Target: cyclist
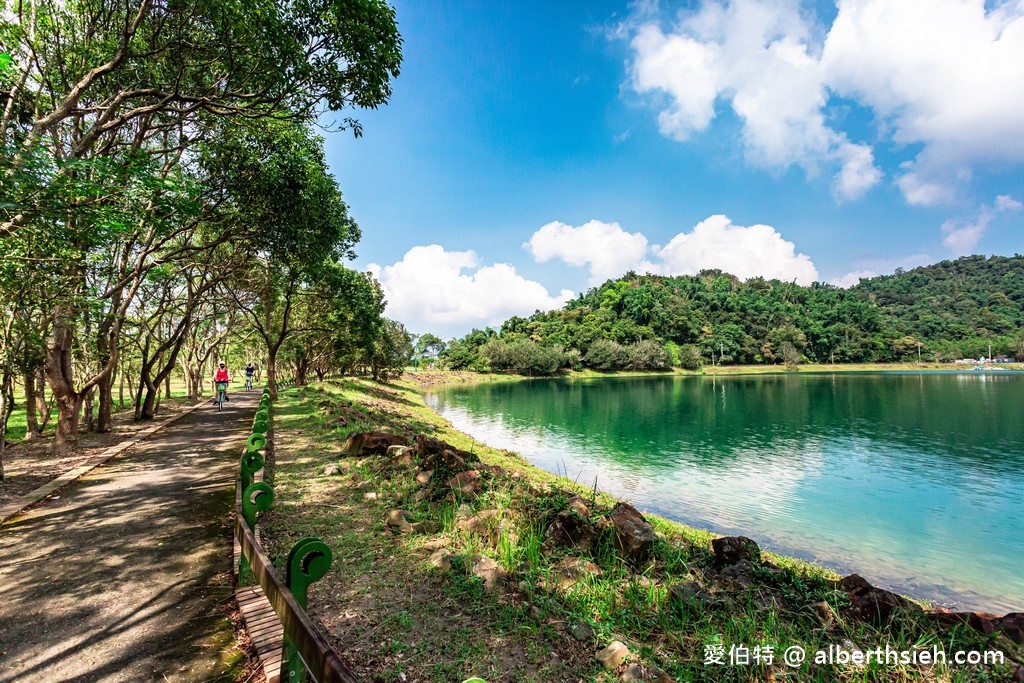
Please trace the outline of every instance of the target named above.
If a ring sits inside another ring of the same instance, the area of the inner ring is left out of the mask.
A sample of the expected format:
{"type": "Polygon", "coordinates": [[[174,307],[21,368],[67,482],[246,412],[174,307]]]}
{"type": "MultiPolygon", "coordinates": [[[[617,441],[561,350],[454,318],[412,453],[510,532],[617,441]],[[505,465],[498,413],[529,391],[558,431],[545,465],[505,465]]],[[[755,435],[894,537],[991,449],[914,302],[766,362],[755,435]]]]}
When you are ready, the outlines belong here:
{"type": "Polygon", "coordinates": [[[245,366],[245,373],[246,381],[245,385],[247,391],[252,389],[253,379],[256,369],[251,361],[245,366]]]}
{"type": "Polygon", "coordinates": [[[227,386],[230,382],[230,373],[226,366],[226,362],[220,362],[219,366],[215,372],[213,377],[215,392],[217,389],[217,384],[223,384],[224,388],[224,400],[229,401],[227,390],[227,386]]]}

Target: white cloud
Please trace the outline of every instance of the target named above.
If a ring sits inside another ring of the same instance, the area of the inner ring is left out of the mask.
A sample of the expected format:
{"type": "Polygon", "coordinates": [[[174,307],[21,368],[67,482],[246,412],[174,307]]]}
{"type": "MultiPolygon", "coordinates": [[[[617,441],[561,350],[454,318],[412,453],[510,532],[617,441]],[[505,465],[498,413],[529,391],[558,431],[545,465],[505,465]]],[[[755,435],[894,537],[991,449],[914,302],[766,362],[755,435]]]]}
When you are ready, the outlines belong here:
{"type": "Polygon", "coordinates": [[[812,176],[821,165],[834,170],[833,191],[839,201],[860,197],[883,178],[871,146],[864,141],[854,141],[829,118],[836,94],[870,110],[881,142],[896,149],[915,148],[916,156],[892,171],[908,203],[926,205],[951,202],[977,165],[1024,163],[1024,37],[1024,1],[1002,2],[987,10],[984,0],[923,0],[912,2],[885,0],[837,0],[838,13],[831,27],[823,26],[795,0],[707,0],[694,12],[681,12],[673,26],[665,28],[644,11],[627,30],[633,52],[630,80],[635,91],[652,95],[663,135],[683,141],[707,129],[716,117],[716,103],[728,104],[743,123],[743,145],[750,164],[775,170],[798,164],[812,176]]]}
{"type": "Polygon", "coordinates": [[[942,224],[940,229],[943,236],[943,245],[953,252],[956,256],[960,256],[972,253],[993,220],[1001,213],[1020,210],[1024,205],[1007,195],[998,195],[992,206],[983,205],[974,216],[967,218],[955,218],[947,220],[942,224]]]}
{"type": "Polygon", "coordinates": [[[827,127],[823,110],[827,100],[823,71],[811,40],[813,29],[804,19],[796,2],[762,2],[758,0],[735,0],[727,4],[705,3],[697,13],[685,15],[668,35],[654,22],[638,27],[630,44],[636,55],[632,70],[633,87],[640,93],[667,93],[668,101],[657,116],[662,134],[683,141],[707,128],[716,115],[716,100],[729,101],[734,112],[742,119],[744,149],[750,164],[776,170],[796,163],[815,175],[821,162],[840,167],[832,189],[839,200],[856,199],[882,179],[869,147],[851,142],[845,133],[827,127]]]}
{"type": "Polygon", "coordinates": [[[463,333],[471,326],[498,325],[512,315],[527,315],[539,310],[559,309],[574,294],[569,289],[552,296],[541,283],[522,278],[513,266],[503,263],[481,266],[474,251],[447,251],[441,246],[435,244],[411,248],[398,263],[385,266],[372,264],[367,268],[381,284],[387,300],[386,315],[401,321],[414,331],[446,335],[463,333]]]}
{"type": "Polygon", "coordinates": [[[541,263],[555,257],[573,266],[589,266],[591,284],[598,284],[609,278],[619,277],[630,270],[671,275],[694,274],[703,269],[720,269],[744,279],[759,276],[809,284],[817,280],[817,271],[809,257],[795,252],[795,244],[784,239],[772,226],[758,225],[747,227],[735,225],[724,215],[714,215],[696,225],[692,232],[676,234],[665,247],[648,247],[648,239],[640,233],[628,233],[616,223],[589,222],[577,228],[558,222],[549,223],[538,230],[524,246],[541,263]]]}
{"type": "Polygon", "coordinates": [[[899,182],[909,203],[934,204],[952,200],[959,182],[970,175],[972,167],[982,162],[1024,162],[1024,138],[1020,134],[1024,114],[1024,3],[1007,1],[988,11],[983,0],[926,0],[915,2],[892,2],[888,0],[842,0],[825,44],[822,60],[829,86],[835,92],[867,106],[891,128],[894,143],[925,145],[899,182]]]}
{"type": "Polygon", "coordinates": [[[875,277],[880,274],[871,270],[858,270],[847,273],[839,278],[834,279],[829,283],[841,288],[848,288],[858,284],[861,279],[875,277]]]}
{"type": "Polygon", "coordinates": [[[1007,211],[1015,211],[1024,208],[1024,204],[1007,195],[997,195],[995,203],[996,210],[1007,211]]]}
{"type": "Polygon", "coordinates": [[[588,265],[590,273],[590,285],[599,284],[610,278],[618,277],[631,269],[645,269],[644,258],[648,250],[647,238],[640,233],[626,233],[618,223],[608,223],[593,220],[576,228],[557,221],[548,223],[535,232],[524,246],[537,262],[544,263],[553,258],[557,258],[571,265],[580,266],[588,265]]]}
{"type": "Polygon", "coordinates": [[[725,216],[720,214],[712,216],[697,224],[692,232],[678,234],[667,244],[659,250],[660,272],[671,275],[694,274],[703,269],[720,269],[743,279],[758,276],[809,285],[818,279],[817,270],[808,256],[796,253],[794,244],[784,239],[773,227],[767,225],[741,226],[735,225],[725,216]]]}

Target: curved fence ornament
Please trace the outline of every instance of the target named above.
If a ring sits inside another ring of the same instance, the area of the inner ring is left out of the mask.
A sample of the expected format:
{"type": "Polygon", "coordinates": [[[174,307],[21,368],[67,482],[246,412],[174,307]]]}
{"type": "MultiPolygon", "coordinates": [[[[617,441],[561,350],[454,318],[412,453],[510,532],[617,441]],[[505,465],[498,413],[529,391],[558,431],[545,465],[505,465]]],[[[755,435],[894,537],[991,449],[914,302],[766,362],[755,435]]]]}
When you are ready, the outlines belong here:
{"type": "MultiPolygon", "coordinates": [[[[285,583],[297,602],[303,609],[307,609],[308,591],[309,585],[325,576],[333,561],[332,551],[324,542],[316,538],[303,538],[294,544],[287,558],[285,583]]],[[[306,667],[292,642],[286,636],[283,650],[281,680],[300,682],[306,667]]]]}
{"type": "Polygon", "coordinates": [[[253,433],[248,439],[246,443],[246,451],[260,451],[265,447],[267,440],[266,434],[257,433],[253,433]]]}
{"type": "Polygon", "coordinates": [[[263,456],[258,451],[246,450],[241,457],[240,468],[241,487],[243,491],[249,487],[254,481],[255,473],[262,469],[265,463],[263,456]]]}
{"type": "Polygon", "coordinates": [[[333,558],[329,547],[318,539],[304,538],[293,546],[286,564],[284,581],[275,571],[271,561],[262,548],[254,532],[258,513],[269,508],[274,498],[272,488],[264,482],[254,482],[257,473],[266,463],[260,451],[271,446],[270,393],[268,388],[264,388],[252,430],[240,459],[236,493],[235,536],[239,546],[238,586],[255,579],[282,624],[286,649],[282,658],[281,682],[295,683],[309,679],[321,683],[358,683],[355,674],[313,624],[306,613],[309,585],[324,576],[330,568],[333,558]]]}
{"type": "MultiPolygon", "coordinates": [[[[273,490],[268,484],[261,482],[255,482],[245,488],[241,498],[241,503],[243,519],[250,529],[255,530],[256,514],[269,508],[273,501],[273,490]]],[[[248,561],[243,554],[240,559],[238,572],[240,584],[248,582],[253,577],[248,561]]]]}
{"type": "Polygon", "coordinates": [[[242,498],[242,505],[243,517],[250,528],[255,528],[256,517],[257,513],[267,510],[271,505],[274,497],[272,488],[267,484],[263,482],[256,482],[247,487],[243,493],[242,498]]]}

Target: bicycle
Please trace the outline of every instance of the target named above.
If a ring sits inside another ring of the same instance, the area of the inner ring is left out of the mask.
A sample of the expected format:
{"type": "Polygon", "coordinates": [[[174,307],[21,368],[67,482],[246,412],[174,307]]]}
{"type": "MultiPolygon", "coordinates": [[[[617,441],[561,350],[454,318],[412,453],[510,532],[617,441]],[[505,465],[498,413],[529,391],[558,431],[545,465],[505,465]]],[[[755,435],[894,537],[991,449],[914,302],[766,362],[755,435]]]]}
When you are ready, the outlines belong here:
{"type": "Polygon", "coordinates": [[[250,391],[253,387],[253,378],[251,375],[247,375],[245,381],[245,391],[250,391]]]}
{"type": "Polygon", "coordinates": [[[224,402],[226,397],[226,392],[228,384],[227,382],[216,382],[216,389],[217,393],[216,398],[216,402],[218,411],[222,411],[224,402]]]}

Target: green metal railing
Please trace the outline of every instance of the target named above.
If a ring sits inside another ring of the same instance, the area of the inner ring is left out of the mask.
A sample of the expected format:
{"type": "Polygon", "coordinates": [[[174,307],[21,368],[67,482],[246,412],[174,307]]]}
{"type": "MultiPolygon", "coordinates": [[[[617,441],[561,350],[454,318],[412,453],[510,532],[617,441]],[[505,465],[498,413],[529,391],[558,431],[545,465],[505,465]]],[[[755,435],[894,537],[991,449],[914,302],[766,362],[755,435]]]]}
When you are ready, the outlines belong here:
{"type": "MultiPolygon", "coordinates": [[[[282,683],[297,683],[311,679],[319,683],[355,683],[357,677],[319,633],[306,614],[308,587],[327,573],[333,560],[329,547],[319,539],[303,538],[294,545],[288,555],[285,578],[282,582],[254,535],[258,514],[271,506],[274,496],[272,487],[265,483],[255,481],[256,475],[264,466],[265,459],[261,451],[266,448],[271,430],[269,390],[264,389],[253,423],[252,433],[241,456],[237,483],[235,532],[242,550],[239,560],[238,573],[239,585],[254,580],[260,585],[281,622],[284,630],[281,677],[282,683]]],[[[284,388],[295,383],[292,379],[278,384],[284,388]]]]}

